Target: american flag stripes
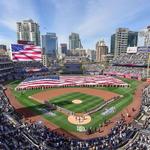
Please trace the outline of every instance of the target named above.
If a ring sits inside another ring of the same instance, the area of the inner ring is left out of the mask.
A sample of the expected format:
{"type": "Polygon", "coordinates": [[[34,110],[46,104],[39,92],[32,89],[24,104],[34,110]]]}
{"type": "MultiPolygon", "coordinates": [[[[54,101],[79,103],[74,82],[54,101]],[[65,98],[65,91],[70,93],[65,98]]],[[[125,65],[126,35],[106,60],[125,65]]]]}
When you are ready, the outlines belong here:
{"type": "Polygon", "coordinates": [[[42,49],[38,46],[32,45],[16,44],[11,44],[12,60],[15,61],[41,61],[42,57],[42,49]]]}
{"type": "Polygon", "coordinates": [[[87,86],[108,85],[124,86],[128,86],[128,84],[123,82],[123,81],[116,78],[114,78],[110,76],[98,75],[100,76],[60,76],[60,78],[59,79],[43,78],[45,77],[38,79],[39,78],[27,81],[27,79],[19,84],[16,89],[19,90],[24,89],[28,89],[45,87],[45,88],[49,87],[53,87],[74,86],[87,86]]]}

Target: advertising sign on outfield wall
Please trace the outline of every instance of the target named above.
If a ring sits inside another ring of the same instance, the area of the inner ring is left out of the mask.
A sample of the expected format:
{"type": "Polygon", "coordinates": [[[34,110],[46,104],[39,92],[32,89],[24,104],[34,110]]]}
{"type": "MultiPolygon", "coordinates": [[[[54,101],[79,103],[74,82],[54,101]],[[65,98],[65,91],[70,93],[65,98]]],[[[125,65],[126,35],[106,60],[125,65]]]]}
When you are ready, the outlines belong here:
{"type": "Polygon", "coordinates": [[[127,47],[127,53],[137,53],[137,47],[127,47]]]}

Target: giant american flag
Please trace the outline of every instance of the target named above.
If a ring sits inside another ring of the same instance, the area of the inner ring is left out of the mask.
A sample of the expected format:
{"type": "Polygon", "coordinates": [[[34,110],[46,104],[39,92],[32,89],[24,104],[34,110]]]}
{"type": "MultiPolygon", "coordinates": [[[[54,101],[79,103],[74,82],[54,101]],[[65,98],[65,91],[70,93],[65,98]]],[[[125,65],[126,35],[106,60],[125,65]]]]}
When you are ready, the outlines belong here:
{"type": "Polygon", "coordinates": [[[15,61],[41,61],[41,57],[42,51],[41,47],[33,45],[16,44],[15,44],[11,44],[12,60],[15,61]]]}
{"type": "Polygon", "coordinates": [[[28,89],[32,88],[49,87],[57,87],[66,86],[70,87],[72,86],[93,85],[93,86],[100,85],[118,85],[118,86],[122,85],[127,86],[128,84],[119,79],[109,76],[99,75],[97,76],[60,76],[60,78],[58,79],[53,79],[45,77],[36,77],[28,78],[26,79],[17,86],[16,89],[28,89]]]}

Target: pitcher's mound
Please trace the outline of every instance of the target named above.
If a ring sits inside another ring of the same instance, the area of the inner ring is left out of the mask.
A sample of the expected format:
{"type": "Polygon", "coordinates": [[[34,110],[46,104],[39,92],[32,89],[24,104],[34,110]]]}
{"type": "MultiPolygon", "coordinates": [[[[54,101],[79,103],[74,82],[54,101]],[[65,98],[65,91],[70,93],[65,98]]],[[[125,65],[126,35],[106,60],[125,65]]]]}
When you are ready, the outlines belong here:
{"type": "Polygon", "coordinates": [[[83,102],[81,100],[77,99],[76,99],[72,101],[72,103],[77,104],[81,104],[83,102]]]}
{"type": "Polygon", "coordinates": [[[88,115],[81,117],[73,115],[71,115],[68,117],[68,121],[72,124],[79,125],[83,125],[87,124],[91,122],[91,117],[88,115]]]}

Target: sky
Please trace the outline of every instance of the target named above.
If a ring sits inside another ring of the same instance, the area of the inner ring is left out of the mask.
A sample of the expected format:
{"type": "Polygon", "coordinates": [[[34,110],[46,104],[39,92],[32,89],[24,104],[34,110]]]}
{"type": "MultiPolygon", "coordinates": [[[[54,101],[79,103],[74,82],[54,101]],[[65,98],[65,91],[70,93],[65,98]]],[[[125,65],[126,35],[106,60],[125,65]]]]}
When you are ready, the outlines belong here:
{"type": "Polygon", "coordinates": [[[110,45],[110,39],[112,34],[115,33],[116,28],[121,27],[125,27],[131,29],[129,30],[137,31],[141,30],[150,24],[150,0],[0,0],[0,44],[5,44],[16,43],[17,38],[16,33],[16,22],[28,19],[32,19],[40,25],[40,29],[41,35],[47,32],[55,32],[58,37],[58,42],[61,43],[68,42],[69,33],[74,32],[79,33],[83,47],[86,48],[95,49],[95,45],[98,40],[104,40],[109,47],[110,45]]]}

